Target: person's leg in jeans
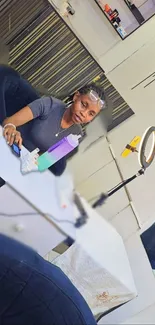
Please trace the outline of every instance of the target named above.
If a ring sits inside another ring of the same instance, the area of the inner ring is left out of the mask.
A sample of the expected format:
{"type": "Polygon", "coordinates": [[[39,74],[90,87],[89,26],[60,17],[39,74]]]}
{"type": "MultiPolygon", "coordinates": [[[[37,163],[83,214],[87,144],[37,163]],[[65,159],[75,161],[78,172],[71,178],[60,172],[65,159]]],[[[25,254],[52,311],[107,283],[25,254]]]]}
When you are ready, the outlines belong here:
{"type": "Polygon", "coordinates": [[[43,258],[30,248],[14,240],[0,234],[0,324],[7,325],[25,325],[29,324],[46,325],[50,324],[51,325],[95,325],[96,323],[94,318],[87,304],[81,295],[64,273],[59,268],[43,259],[43,258]]]}
{"type": "Polygon", "coordinates": [[[29,83],[21,77],[19,73],[10,67],[4,65],[0,65],[0,124],[2,124],[3,120],[7,117],[11,116],[17,112],[22,108],[31,102],[39,98],[39,97],[36,90],[32,87],[30,83],[29,83]]]}
{"type": "Polygon", "coordinates": [[[154,270],[155,270],[155,223],[141,235],[141,239],[147,254],[151,265],[154,270]]]}

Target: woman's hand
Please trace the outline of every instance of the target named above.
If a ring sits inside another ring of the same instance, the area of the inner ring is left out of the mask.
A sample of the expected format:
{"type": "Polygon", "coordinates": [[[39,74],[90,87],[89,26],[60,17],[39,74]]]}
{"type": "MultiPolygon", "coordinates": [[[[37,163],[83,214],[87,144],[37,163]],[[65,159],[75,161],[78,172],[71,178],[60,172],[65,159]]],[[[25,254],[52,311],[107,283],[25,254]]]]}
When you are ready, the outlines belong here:
{"type": "Polygon", "coordinates": [[[7,144],[11,146],[13,143],[17,143],[19,147],[20,149],[22,145],[22,138],[20,132],[15,129],[16,128],[10,125],[7,126],[6,124],[6,127],[4,129],[3,134],[6,140],[7,144]]]}

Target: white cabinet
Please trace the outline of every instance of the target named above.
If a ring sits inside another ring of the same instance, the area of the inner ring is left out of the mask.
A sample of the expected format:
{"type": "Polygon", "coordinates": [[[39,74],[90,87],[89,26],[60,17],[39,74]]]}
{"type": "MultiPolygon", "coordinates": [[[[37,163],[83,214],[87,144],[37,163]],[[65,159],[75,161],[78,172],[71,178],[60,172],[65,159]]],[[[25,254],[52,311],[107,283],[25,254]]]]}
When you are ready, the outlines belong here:
{"type": "Polygon", "coordinates": [[[112,218],[111,223],[122,237],[124,241],[126,240],[134,233],[139,229],[135,216],[130,206],[129,206],[112,218]]]}
{"type": "MultiPolygon", "coordinates": [[[[81,183],[77,186],[77,190],[81,193],[81,195],[85,197],[88,201],[92,199],[93,197],[98,196],[103,192],[106,192],[112,188],[116,185],[121,181],[114,161],[112,161],[112,162],[101,169],[99,170],[90,177],[81,183]]],[[[98,209],[100,213],[105,217],[103,218],[109,219],[114,216],[120,211],[126,207],[129,203],[125,192],[123,188],[116,193],[108,199],[102,207],[98,209]]]]}
{"type": "MultiPolygon", "coordinates": [[[[109,150],[107,142],[105,138],[104,139],[100,139],[92,146],[88,148],[88,146],[90,146],[92,137],[89,137],[89,139],[86,138],[80,146],[79,151],[68,163],[69,168],[72,170],[75,183],[75,186],[79,185],[82,182],[86,180],[91,176],[102,168],[113,160],[113,159],[109,150]]],[[[96,141],[95,140],[94,136],[92,141],[96,141]]]]}
{"type": "MultiPolygon", "coordinates": [[[[121,153],[124,147],[137,135],[142,136],[143,132],[150,126],[155,124],[155,59],[155,41],[152,35],[152,40],[150,40],[133,55],[131,56],[115,69],[108,74],[108,77],[112,83],[135,112],[135,115],[110,133],[109,138],[120,165],[121,170],[125,178],[128,177],[137,172],[140,167],[138,164],[137,154],[132,154],[125,159],[121,158],[121,153]]],[[[142,224],[153,218],[155,207],[154,191],[155,175],[155,161],[146,171],[145,175],[140,177],[128,185],[129,190],[135,207],[137,211],[142,224]]]]}

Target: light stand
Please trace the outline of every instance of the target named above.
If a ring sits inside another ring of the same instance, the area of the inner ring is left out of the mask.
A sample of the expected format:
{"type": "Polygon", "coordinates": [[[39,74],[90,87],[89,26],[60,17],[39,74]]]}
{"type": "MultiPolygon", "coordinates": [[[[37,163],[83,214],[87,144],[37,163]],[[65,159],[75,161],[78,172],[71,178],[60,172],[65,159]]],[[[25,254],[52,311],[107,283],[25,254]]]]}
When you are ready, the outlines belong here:
{"type": "MultiPolygon", "coordinates": [[[[146,169],[150,166],[154,159],[155,155],[155,128],[154,126],[147,128],[143,135],[140,144],[138,152],[135,148],[134,147],[134,152],[138,153],[138,161],[141,168],[136,174],[129,178],[123,181],[117,185],[112,189],[106,193],[101,193],[100,197],[98,199],[92,206],[94,208],[98,208],[96,207],[101,206],[105,203],[106,199],[110,197],[122,188],[134,180],[138,177],[142,175],[144,175],[146,169]],[[148,156],[146,158],[146,156],[145,152],[148,141],[151,135],[153,135],[152,143],[150,151],[148,156]]],[[[75,198],[75,203],[78,208],[80,212],[80,216],[77,220],[76,223],[76,227],[80,227],[86,223],[88,218],[88,217],[83,209],[81,204],[80,202],[80,198],[77,196],[76,200],[75,198]]]]}
{"type": "Polygon", "coordinates": [[[102,205],[103,203],[104,205],[105,200],[110,197],[118,191],[123,187],[125,186],[132,181],[138,177],[142,175],[144,175],[145,170],[144,169],[140,169],[137,174],[136,174],[120,183],[113,188],[113,189],[106,193],[102,193],[100,197],[92,206],[94,208],[95,208],[102,205]]]}
{"type": "Polygon", "coordinates": [[[155,128],[154,126],[147,128],[143,135],[140,143],[139,150],[134,150],[134,152],[138,152],[138,161],[140,165],[141,169],[136,174],[124,181],[114,187],[113,189],[106,193],[102,193],[99,198],[92,206],[94,208],[95,208],[102,205],[108,197],[110,197],[122,188],[132,181],[138,177],[142,175],[144,175],[145,170],[150,166],[154,159],[155,155],[155,128]],[[153,135],[152,143],[150,151],[148,157],[146,157],[145,152],[148,141],[151,135],[153,135]]]}

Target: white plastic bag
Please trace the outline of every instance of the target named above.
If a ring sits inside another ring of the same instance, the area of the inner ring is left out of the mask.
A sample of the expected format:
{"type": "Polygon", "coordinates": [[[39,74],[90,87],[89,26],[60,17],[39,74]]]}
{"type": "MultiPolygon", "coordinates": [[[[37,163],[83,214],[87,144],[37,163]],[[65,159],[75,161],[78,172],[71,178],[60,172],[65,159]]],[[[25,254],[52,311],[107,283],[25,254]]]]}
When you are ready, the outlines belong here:
{"type": "Polygon", "coordinates": [[[39,156],[38,154],[39,150],[37,147],[35,150],[30,153],[31,152],[23,153],[22,149],[21,151],[21,155],[20,159],[21,163],[21,170],[22,174],[26,174],[33,171],[38,171],[37,159],[39,156]]]}

